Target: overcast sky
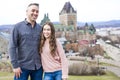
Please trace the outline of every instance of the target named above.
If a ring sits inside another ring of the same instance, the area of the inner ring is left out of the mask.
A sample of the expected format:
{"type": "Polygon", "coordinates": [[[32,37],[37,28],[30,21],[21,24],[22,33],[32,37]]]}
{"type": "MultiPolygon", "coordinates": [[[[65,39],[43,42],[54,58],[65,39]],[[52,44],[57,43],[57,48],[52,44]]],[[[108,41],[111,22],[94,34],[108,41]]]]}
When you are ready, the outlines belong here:
{"type": "Polygon", "coordinates": [[[5,24],[14,24],[20,21],[24,20],[24,19],[26,16],[26,8],[28,4],[32,2],[36,2],[40,4],[40,11],[39,16],[37,20],[37,22],[41,22],[41,21],[43,18],[45,13],[48,13],[49,15],[49,17],[52,22],[55,21],[59,21],[59,13],[62,9],[65,3],[66,2],[70,1],[70,2],[73,7],[77,12],[77,21],[82,22],[86,22],[101,21],[118,20],[120,20],[120,0],[2,0],[0,3],[0,25],[5,24]]]}

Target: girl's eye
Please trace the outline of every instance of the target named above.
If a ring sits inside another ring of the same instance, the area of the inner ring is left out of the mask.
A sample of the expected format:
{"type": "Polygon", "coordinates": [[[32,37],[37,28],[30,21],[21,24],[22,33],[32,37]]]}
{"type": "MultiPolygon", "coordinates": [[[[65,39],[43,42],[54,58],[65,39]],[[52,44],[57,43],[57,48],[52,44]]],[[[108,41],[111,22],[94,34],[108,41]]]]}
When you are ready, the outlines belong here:
{"type": "Polygon", "coordinates": [[[47,29],[47,31],[50,31],[50,29],[47,29]]]}

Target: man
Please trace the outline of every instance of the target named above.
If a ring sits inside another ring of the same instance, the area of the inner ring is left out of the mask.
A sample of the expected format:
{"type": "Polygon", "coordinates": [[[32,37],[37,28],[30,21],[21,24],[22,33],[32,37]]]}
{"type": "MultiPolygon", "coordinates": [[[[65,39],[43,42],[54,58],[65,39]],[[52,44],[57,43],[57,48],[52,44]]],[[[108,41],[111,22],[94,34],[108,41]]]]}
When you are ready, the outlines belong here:
{"type": "Polygon", "coordinates": [[[39,9],[39,4],[35,3],[30,3],[32,4],[29,4],[27,8],[26,13],[27,16],[25,20],[16,24],[15,25],[12,32],[10,42],[9,52],[10,54],[10,59],[13,67],[13,71],[15,74],[14,80],[28,80],[29,75],[31,79],[32,80],[42,80],[42,76],[43,70],[41,66],[41,61],[39,53],[39,44],[41,28],[36,22],[37,17],[38,19],[39,9]]]}

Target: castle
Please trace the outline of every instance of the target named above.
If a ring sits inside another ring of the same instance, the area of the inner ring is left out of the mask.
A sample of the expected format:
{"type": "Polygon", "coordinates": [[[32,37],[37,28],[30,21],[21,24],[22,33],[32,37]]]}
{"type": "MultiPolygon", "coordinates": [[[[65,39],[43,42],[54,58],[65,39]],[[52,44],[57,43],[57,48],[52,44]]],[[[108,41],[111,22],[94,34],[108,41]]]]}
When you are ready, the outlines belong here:
{"type": "MultiPolygon", "coordinates": [[[[59,21],[61,25],[66,26],[73,26],[75,30],[77,27],[77,13],[72,6],[70,2],[66,2],[65,5],[64,5],[62,10],[60,11],[59,16],[59,21]]],[[[46,21],[50,21],[48,14],[47,15],[45,14],[43,19],[42,19],[40,24],[43,25],[46,21]]]]}
{"type": "Polygon", "coordinates": [[[75,29],[77,27],[76,23],[77,25],[77,11],[75,11],[70,2],[66,2],[63,8],[59,14],[59,18],[60,24],[67,26],[71,26],[70,25],[74,26],[75,29]]]}

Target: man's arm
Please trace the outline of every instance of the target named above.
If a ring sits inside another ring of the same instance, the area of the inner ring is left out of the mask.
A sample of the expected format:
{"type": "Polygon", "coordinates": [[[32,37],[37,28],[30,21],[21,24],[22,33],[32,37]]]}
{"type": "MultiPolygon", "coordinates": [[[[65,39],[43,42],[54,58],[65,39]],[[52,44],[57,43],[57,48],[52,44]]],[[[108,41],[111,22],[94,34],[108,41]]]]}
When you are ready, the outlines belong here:
{"type": "Polygon", "coordinates": [[[17,54],[18,42],[18,34],[17,27],[15,26],[12,31],[10,38],[9,44],[9,48],[10,60],[12,64],[13,68],[15,68],[19,67],[19,65],[17,61],[17,58],[18,54],[17,56],[18,52],[17,54]]]}

